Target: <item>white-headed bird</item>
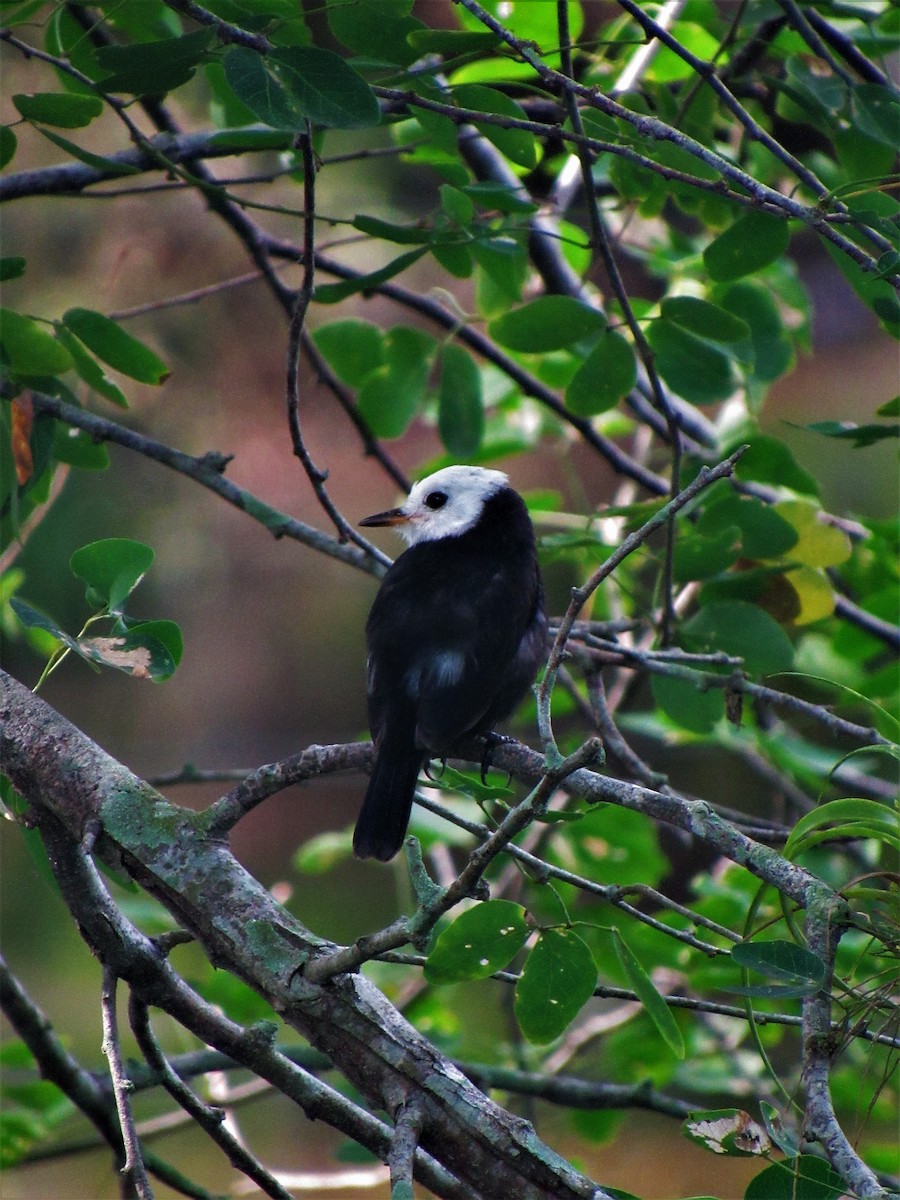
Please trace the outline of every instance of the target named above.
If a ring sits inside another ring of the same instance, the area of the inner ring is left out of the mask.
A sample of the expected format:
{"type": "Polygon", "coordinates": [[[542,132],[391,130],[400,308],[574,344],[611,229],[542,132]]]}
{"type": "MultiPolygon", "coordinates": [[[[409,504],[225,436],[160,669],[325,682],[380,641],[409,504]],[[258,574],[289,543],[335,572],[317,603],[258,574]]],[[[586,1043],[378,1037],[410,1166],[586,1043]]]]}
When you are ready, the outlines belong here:
{"type": "Polygon", "coordinates": [[[403,506],[363,519],[361,526],[395,526],[409,546],[385,575],[366,624],[368,652],[367,693],[369,722],[375,749],[374,767],[353,836],[354,853],[361,858],[391,859],[401,847],[408,825],[418,774],[430,757],[444,758],[466,737],[486,734],[511,713],[531,685],[547,649],[547,624],[533,528],[525,505],[502,472],[470,466],[450,466],[415,484],[403,506]]]}

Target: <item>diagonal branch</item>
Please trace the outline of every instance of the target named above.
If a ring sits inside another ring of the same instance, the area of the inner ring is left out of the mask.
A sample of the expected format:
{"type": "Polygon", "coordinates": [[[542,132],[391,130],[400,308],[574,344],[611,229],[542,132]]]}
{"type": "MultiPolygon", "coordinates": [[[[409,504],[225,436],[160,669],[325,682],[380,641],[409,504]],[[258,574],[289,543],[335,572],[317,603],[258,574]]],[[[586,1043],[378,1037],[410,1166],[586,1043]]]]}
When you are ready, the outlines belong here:
{"type": "Polygon", "coordinates": [[[377,563],[357,547],[342,544],[335,538],[276,509],[226,478],[223,473],[231,457],[214,451],[197,457],[175,449],[117,423],[40,392],[30,392],[35,412],[48,414],[73,427],[82,429],[97,441],[117,444],[170,468],[206,488],[266,527],[277,537],[285,537],[372,574],[383,573],[377,563]]]}

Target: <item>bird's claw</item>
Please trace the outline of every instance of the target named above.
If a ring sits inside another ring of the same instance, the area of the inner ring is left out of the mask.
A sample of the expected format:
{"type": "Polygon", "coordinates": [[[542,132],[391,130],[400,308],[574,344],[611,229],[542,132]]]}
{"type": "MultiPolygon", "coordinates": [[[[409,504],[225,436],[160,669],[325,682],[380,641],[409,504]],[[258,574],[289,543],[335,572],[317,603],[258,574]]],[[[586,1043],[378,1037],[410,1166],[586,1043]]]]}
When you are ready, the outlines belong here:
{"type": "Polygon", "coordinates": [[[485,736],[485,742],[484,749],[480,766],[480,776],[482,785],[487,785],[486,775],[491,766],[492,753],[497,746],[514,740],[506,735],[497,733],[492,731],[485,736]]]}

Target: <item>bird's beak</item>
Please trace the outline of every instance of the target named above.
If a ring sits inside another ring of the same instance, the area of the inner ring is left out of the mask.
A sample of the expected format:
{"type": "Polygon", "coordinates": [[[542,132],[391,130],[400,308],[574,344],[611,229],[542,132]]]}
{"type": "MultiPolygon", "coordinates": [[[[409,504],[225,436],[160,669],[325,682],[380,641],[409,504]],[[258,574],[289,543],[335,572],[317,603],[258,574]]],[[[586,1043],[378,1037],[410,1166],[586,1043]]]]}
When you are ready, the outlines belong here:
{"type": "Polygon", "coordinates": [[[394,508],[362,519],[358,524],[362,527],[375,527],[392,526],[406,523],[410,521],[409,515],[400,508],[394,508]]]}

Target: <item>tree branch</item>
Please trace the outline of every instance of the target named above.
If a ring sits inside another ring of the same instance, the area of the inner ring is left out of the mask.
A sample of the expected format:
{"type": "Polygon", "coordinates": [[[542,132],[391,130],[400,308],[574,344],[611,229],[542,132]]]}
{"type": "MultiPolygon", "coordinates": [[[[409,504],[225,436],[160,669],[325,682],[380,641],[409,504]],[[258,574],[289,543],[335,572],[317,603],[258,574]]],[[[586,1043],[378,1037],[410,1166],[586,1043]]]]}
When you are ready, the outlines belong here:
{"type": "Polygon", "coordinates": [[[832,1166],[861,1200],[877,1200],[888,1195],[871,1169],[863,1162],[840,1127],[834,1111],[830,1089],[830,1073],[835,1047],[831,1026],[831,1006],[830,993],[836,952],[844,924],[841,913],[835,910],[830,889],[821,885],[810,889],[806,919],[807,946],[825,965],[826,977],[821,990],[803,1000],[803,1026],[802,1081],[807,1096],[803,1125],[805,1137],[820,1144],[832,1166]]]}
{"type": "Polygon", "coordinates": [[[196,457],[177,450],[128,428],[40,392],[32,391],[30,395],[36,413],[46,413],[73,427],[84,430],[96,440],[115,443],[168,467],[200,484],[266,527],[277,537],[285,537],[299,542],[321,553],[372,574],[381,574],[384,570],[358,547],[343,544],[333,537],[274,508],[223,476],[231,457],[215,451],[196,457]]]}
{"type": "MultiPolygon", "coordinates": [[[[408,1086],[422,1100],[424,1113],[416,1175],[440,1194],[475,1195],[491,1200],[517,1195],[526,1200],[601,1200],[603,1192],[539,1142],[532,1128],[491,1102],[407,1023],[362,976],[345,976],[320,986],[305,978],[303,965],[336,948],[311,935],[238,865],[220,840],[207,837],[203,816],[172,806],[9,676],[0,675],[0,748],[6,773],[35,809],[63,894],[86,938],[104,962],[150,1003],[166,1010],[210,1044],[248,1061],[265,1079],[275,1072],[271,1054],[248,1055],[243,1032],[203,1005],[160,957],[150,942],[125,922],[98,882],[91,884],[90,863],[76,845],[87,822],[99,820],[102,831],[96,849],[164,903],[204,946],[211,958],[246,980],[342,1071],[374,1107],[390,1108],[398,1086],[408,1086]],[[423,1166],[422,1151],[444,1165],[440,1186],[423,1166]],[[446,1171],[463,1185],[448,1191],[446,1171]]],[[[347,1111],[346,1101],[323,1103],[320,1083],[306,1080],[306,1096],[315,1084],[318,1114],[386,1157],[391,1140],[347,1111]]],[[[290,1063],[292,1081],[299,1071],[290,1063]]]]}

